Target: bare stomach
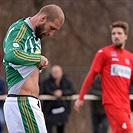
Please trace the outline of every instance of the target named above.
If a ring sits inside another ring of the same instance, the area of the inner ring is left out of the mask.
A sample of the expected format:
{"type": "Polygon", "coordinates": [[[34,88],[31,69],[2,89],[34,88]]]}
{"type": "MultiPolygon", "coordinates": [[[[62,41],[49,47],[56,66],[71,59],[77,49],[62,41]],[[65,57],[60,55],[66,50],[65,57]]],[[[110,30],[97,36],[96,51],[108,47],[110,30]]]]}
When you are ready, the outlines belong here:
{"type": "Polygon", "coordinates": [[[19,95],[29,95],[34,96],[38,98],[39,92],[39,87],[38,83],[39,77],[39,70],[37,67],[32,74],[26,81],[23,85],[19,93],[19,95]]]}

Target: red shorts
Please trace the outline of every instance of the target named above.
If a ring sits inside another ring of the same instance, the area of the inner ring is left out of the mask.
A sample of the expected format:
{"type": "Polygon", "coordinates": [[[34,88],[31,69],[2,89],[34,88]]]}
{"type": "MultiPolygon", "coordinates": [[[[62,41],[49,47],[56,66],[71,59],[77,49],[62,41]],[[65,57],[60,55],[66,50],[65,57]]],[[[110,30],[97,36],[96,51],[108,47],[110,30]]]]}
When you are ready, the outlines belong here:
{"type": "Polygon", "coordinates": [[[105,104],[104,107],[108,120],[112,129],[113,133],[127,133],[131,131],[133,131],[133,127],[130,121],[130,108],[129,110],[127,109],[122,108],[118,108],[114,106],[109,104],[105,104]]]}

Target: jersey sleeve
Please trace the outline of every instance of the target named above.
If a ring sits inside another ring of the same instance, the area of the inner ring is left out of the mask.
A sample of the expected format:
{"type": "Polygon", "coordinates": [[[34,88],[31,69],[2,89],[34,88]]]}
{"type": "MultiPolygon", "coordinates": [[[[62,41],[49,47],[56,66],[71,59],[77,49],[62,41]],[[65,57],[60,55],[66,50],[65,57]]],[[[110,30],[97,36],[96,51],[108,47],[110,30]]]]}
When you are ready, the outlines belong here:
{"type": "Polygon", "coordinates": [[[91,66],[90,69],[98,73],[100,73],[102,69],[106,59],[106,57],[103,50],[102,49],[98,50],[98,51],[95,56],[94,58],[91,66]]]}
{"type": "Polygon", "coordinates": [[[84,99],[84,96],[92,84],[95,78],[96,74],[101,72],[103,66],[106,59],[104,53],[102,49],[100,49],[96,54],[93,60],[92,64],[90,68],[90,70],[87,75],[82,85],[81,90],[79,95],[79,99],[82,100],[84,99]]]}
{"type": "Polygon", "coordinates": [[[85,95],[92,84],[94,80],[97,73],[95,71],[91,70],[90,70],[87,75],[82,85],[81,90],[79,95],[79,99],[82,100],[84,99],[84,95],[85,95]]]}
{"type": "Polygon", "coordinates": [[[30,53],[24,52],[24,48],[26,40],[26,38],[24,37],[26,34],[26,29],[24,26],[23,28],[17,29],[13,28],[9,30],[4,40],[4,60],[7,62],[14,63],[12,64],[27,66],[36,65],[40,64],[41,60],[41,55],[34,53],[30,53]]]}

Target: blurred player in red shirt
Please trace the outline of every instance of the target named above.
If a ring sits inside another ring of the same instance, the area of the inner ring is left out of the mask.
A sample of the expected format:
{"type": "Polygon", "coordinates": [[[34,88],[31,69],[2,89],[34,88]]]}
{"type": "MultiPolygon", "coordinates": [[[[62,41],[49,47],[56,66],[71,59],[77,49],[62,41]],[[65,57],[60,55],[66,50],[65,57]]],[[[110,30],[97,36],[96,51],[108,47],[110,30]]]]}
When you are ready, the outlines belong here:
{"type": "Polygon", "coordinates": [[[96,75],[99,73],[101,74],[102,90],[102,103],[106,112],[108,119],[112,129],[113,133],[133,133],[133,127],[130,121],[130,101],[129,96],[130,80],[133,79],[133,54],[128,51],[124,49],[125,43],[127,39],[128,33],[129,28],[127,23],[123,21],[117,21],[110,25],[112,42],[113,44],[110,45],[100,49],[96,54],[93,61],[89,71],[82,85],[79,97],[76,101],[74,107],[77,112],[80,112],[80,110],[84,103],[84,96],[90,87],[94,80],[96,75]]]}

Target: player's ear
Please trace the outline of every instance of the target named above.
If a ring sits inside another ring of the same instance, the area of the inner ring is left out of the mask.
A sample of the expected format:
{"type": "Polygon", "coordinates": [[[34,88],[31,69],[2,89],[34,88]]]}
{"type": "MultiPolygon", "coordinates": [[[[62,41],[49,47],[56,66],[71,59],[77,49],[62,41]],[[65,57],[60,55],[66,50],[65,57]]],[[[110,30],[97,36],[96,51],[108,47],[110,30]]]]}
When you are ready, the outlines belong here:
{"type": "Polygon", "coordinates": [[[126,41],[128,37],[126,33],[125,39],[126,41]]]}
{"type": "Polygon", "coordinates": [[[40,18],[40,22],[44,23],[44,21],[45,23],[47,19],[47,15],[46,14],[42,14],[40,18]]]}

